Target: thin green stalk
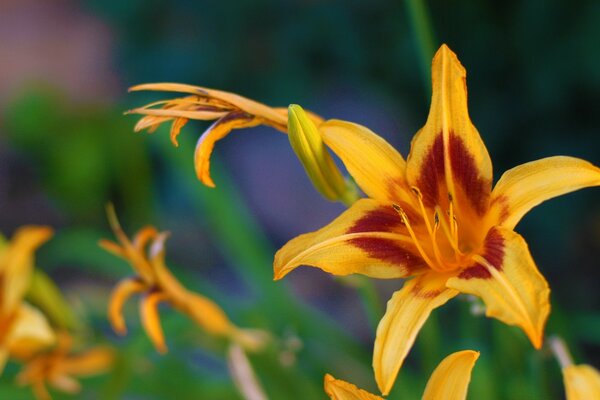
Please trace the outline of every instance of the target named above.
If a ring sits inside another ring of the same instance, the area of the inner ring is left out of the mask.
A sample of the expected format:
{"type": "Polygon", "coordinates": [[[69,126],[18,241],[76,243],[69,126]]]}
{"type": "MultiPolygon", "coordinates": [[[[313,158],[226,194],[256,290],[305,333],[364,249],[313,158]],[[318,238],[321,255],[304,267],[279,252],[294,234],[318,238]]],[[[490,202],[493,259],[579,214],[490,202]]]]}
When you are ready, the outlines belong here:
{"type": "Polygon", "coordinates": [[[406,4],[410,22],[414,33],[419,55],[423,81],[426,88],[429,92],[431,89],[431,63],[435,50],[435,45],[436,41],[428,10],[424,0],[406,0],[406,4]]]}
{"type": "Polygon", "coordinates": [[[357,289],[365,309],[369,323],[373,330],[375,332],[381,318],[383,317],[384,309],[377,290],[373,282],[370,278],[360,276],[359,278],[357,289]]]}

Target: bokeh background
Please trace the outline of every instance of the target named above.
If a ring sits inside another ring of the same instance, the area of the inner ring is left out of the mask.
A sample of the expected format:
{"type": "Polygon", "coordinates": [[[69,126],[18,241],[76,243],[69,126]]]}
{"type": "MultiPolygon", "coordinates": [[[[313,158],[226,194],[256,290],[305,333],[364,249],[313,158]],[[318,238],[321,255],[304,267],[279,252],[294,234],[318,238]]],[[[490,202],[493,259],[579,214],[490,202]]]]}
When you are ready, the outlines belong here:
{"type": "MultiPolygon", "coordinates": [[[[56,281],[85,329],[83,334],[89,343],[109,343],[119,350],[119,359],[112,373],[85,380],[80,398],[125,399],[240,399],[228,373],[223,345],[168,308],[160,308],[170,353],[162,357],[153,350],[140,325],[134,300],[127,310],[130,333],[120,339],[109,328],[104,311],[112,285],[131,272],[127,264],[98,249],[99,238],[111,238],[104,206],[113,201],[127,233],[149,223],[173,233],[167,248],[169,265],[188,287],[215,299],[240,326],[265,328],[279,339],[276,346],[250,358],[270,399],[322,399],[322,378],[325,371],[375,392],[370,364],[375,321],[399,281],[375,282],[376,293],[356,289],[362,281],[336,280],[316,269],[301,268],[279,282],[272,282],[272,256],[276,248],[297,234],[319,228],[344,209],[319,197],[296,160],[285,135],[264,127],[235,132],[217,145],[213,170],[218,189],[204,188],[195,178],[192,161],[193,144],[206,125],[191,123],[183,129],[179,149],[172,147],[165,128],[152,135],[132,133],[136,118],[122,115],[128,109],[165,97],[161,94],[127,93],[127,88],[136,83],[170,81],[196,84],[232,91],[274,106],[297,103],[324,116],[350,120],[369,126],[406,154],[411,137],[425,121],[429,104],[429,55],[440,43],[448,43],[468,70],[470,113],[491,153],[497,179],[504,170],[526,161],[557,154],[578,156],[600,164],[598,109],[600,102],[600,3],[592,0],[573,3],[556,0],[473,2],[266,0],[242,1],[138,1],[0,0],[0,230],[7,236],[23,223],[48,224],[56,228],[56,237],[40,250],[36,264],[56,281]],[[362,299],[370,299],[370,314],[362,299]]],[[[552,312],[546,332],[566,338],[576,360],[600,367],[600,192],[591,189],[554,200],[532,211],[518,226],[552,289],[552,312]]],[[[390,399],[418,399],[434,366],[449,352],[470,348],[482,351],[470,387],[471,399],[563,399],[560,369],[548,350],[535,352],[520,331],[473,313],[473,303],[461,297],[433,314],[408,358],[390,399]]],[[[16,388],[13,378],[19,367],[10,364],[0,382],[0,398],[30,399],[29,389],[16,388]]]]}

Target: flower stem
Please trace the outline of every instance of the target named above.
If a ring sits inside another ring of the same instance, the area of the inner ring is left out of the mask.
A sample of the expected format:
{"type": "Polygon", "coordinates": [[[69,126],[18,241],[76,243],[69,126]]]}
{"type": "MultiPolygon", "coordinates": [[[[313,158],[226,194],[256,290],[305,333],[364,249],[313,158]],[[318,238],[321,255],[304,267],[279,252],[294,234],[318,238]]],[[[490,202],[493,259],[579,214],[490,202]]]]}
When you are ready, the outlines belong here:
{"type": "Polygon", "coordinates": [[[424,0],[406,0],[406,4],[410,22],[414,33],[419,54],[423,81],[427,90],[431,90],[431,61],[433,57],[435,49],[435,37],[432,26],[430,17],[424,0]]]}
{"type": "Polygon", "coordinates": [[[573,364],[573,360],[571,355],[563,339],[557,336],[554,336],[548,339],[548,343],[562,369],[563,368],[567,367],[573,364]]]}

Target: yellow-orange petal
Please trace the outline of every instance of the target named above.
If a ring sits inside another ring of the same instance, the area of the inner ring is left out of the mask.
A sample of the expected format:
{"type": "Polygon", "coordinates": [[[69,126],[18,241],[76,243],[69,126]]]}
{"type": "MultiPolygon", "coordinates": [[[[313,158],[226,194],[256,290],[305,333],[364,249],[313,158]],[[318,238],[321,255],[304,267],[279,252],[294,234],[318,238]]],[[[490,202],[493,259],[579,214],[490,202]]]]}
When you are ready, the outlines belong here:
{"type": "Polygon", "coordinates": [[[464,350],[452,354],[446,357],[436,368],[429,379],[422,398],[424,400],[462,400],[466,399],[472,370],[479,356],[479,352],[468,350],[464,350]]]}
{"type": "Polygon", "coordinates": [[[447,282],[448,287],[480,297],[486,305],[486,315],[497,319],[509,325],[515,325],[521,328],[529,338],[535,348],[539,349],[543,341],[544,327],[550,311],[549,295],[550,290],[546,281],[537,268],[530,254],[527,244],[523,238],[512,230],[497,226],[492,228],[488,233],[480,254],[473,257],[473,264],[463,269],[458,275],[447,282]]]}
{"type": "Polygon", "coordinates": [[[18,307],[29,286],[30,282],[31,273],[34,266],[34,253],[38,247],[50,239],[53,233],[52,228],[45,226],[34,226],[32,225],[19,228],[6,248],[0,254],[0,275],[4,276],[0,284],[0,292],[2,308],[2,312],[8,315],[18,307]]]}
{"type": "Polygon", "coordinates": [[[418,187],[422,194],[425,205],[431,207],[438,205],[447,210],[449,196],[453,198],[454,208],[460,220],[483,216],[488,210],[492,179],[492,164],[486,148],[477,130],[470,120],[467,104],[466,72],[457,57],[446,45],[442,45],[435,55],[432,65],[432,97],[430,110],[426,125],[414,136],[407,162],[407,179],[410,185],[418,187]]]}
{"type": "Polygon", "coordinates": [[[225,313],[216,303],[209,299],[193,292],[189,292],[181,306],[181,310],[197,324],[208,332],[214,335],[230,336],[234,331],[234,327],[225,313]]]}
{"type": "Polygon", "coordinates": [[[11,325],[4,340],[9,352],[10,356],[20,359],[26,359],[37,352],[54,344],[56,340],[56,336],[43,313],[26,303],[21,303],[16,311],[13,323],[11,325]]]}
{"type": "Polygon", "coordinates": [[[284,127],[286,124],[286,109],[283,115],[277,110],[263,104],[233,93],[203,87],[184,84],[172,83],[152,83],[150,84],[143,84],[134,86],[129,89],[131,91],[149,90],[156,91],[169,91],[174,92],[187,93],[199,96],[215,99],[239,109],[249,114],[253,115],[279,123],[284,127]]]}
{"type": "Polygon", "coordinates": [[[76,379],[69,375],[62,373],[57,373],[48,377],[48,383],[53,387],[65,393],[71,394],[75,394],[81,392],[81,385],[76,379]]]}
{"type": "Polygon", "coordinates": [[[166,299],[165,295],[160,292],[152,292],[145,295],[140,302],[140,315],[142,324],[148,336],[159,353],[163,354],[167,352],[167,347],[165,341],[163,331],[160,322],[158,311],[158,304],[166,299]]]}
{"type": "Polygon", "coordinates": [[[535,206],[554,197],[587,187],[600,186],[600,169],[587,161],[572,157],[556,156],[542,159],[520,165],[505,172],[496,185],[492,193],[491,219],[490,223],[501,225],[509,229],[513,229],[524,215],[535,206]]]}
{"type": "Polygon", "coordinates": [[[382,201],[393,202],[398,202],[402,201],[410,204],[415,198],[411,195],[405,180],[406,163],[402,156],[388,143],[382,138],[367,128],[358,124],[339,120],[328,120],[317,127],[325,143],[342,161],[360,188],[371,198],[382,201]]]}
{"type": "Polygon", "coordinates": [[[116,285],[111,294],[108,307],[108,319],[114,331],[121,335],[125,335],[127,332],[126,324],[122,314],[122,309],[125,303],[133,294],[142,292],[148,289],[147,286],[136,277],[129,277],[122,280],[116,285]]]}
{"type": "Polygon", "coordinates": [[[113,204],[108,204],[106,208],[108,221],[111,227],[120,244],[121,248],[108,240],[101,240],[99,243],[100,247],[116,255],[124,258],[148,285],[154,284],[155,278],[154,273],[144,253],[140,250],[132,243],[123,230],[119,222],[113,204]]]}
{"type": "Polygon", "coordinates": [[[372,199],[363,199],[358,201],[331,223],[318,231],[301,235],[291,240],[276,253],[274,263],[274,278],[280,279],[299,266],[304,265],[316,267],[335,275],[344,275],[357,273],[376,278],[389,279],[409,276],[423,269],[425,264],[414,249],[410,237],[401,233],[405,229],[400,218],[391,206],[387,207],[372,199]]]}
{"type": "Polygon", "coordinates": [[[570,365],[562,369],[567,400],[581,400],[600,399],[600,372],[591,366],[583,364],[579,365],[570,365]]]}
{"type": "Polygon", "coordinates": [[[449,300],[457,295],[458,291],[446,287],[446,281],[450,275],[433,272],[429,272],[418,276],[405,283],[402,289],[396,292],[388,302],[385,314],[377,328],[373,358],[373,365],[376,381],[382,394],[387,395],[390,391],[405,358],[412,346],[418,333],[429,316],[432,310],[443,305],[449,300]]]}
{"type": "Polygon", "coordinates": [[[107,346],[99,346],[88,350],[80,354],[71,355],[62,360],[58,368],[67,375],[88,376],[99,374],[108,371],[113,363],[115,358],[115,353],[113,349],[107,346]]]}
{"type": "Polygon", "coordinates": [[[8,361],[9,355],[8,349],[3,346],[0,346],[0,376],[2,375],[3,371],[7,361],[8,361]]]}
{"type": "Polygon", "coordinates": [[[210,175],[210,158],[216,142],[222,139],[229,134],[232,130],[257,126],[262,123],[261,119],[244,112],[234,111],[222,117],[210,126],[202,135],[198,141],[195,150],[194,161],[196,173],[199,180],[208,187],[216,187],[210,175]]]}
{"type": "Polygon", "coordinates": [[[334,378],[331,374],[326,374],[324,378],[324,387],[325,393],[329,396],[331,400],[383,400],[382,398],[357,387],[353,384],[334,378]]]}

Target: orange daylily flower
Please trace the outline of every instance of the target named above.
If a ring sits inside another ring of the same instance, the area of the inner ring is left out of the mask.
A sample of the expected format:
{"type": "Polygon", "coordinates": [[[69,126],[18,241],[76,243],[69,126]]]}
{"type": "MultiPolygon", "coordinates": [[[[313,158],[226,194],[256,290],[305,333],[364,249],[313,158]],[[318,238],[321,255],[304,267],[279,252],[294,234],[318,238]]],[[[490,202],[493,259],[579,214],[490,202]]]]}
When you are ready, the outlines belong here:
{"type": "Polygon", "coordinates": [[[5,243],[0,235],[0,375],[9,356],[21,359],[26,358],[43,348],[53,344],[55,340],[55,336],[45,316],[37,309],[24,302],[23,298],[29,286],[32,270],[34,266],[34,251],[52,236],[52,229],[44,226],[26,226],[19,228],[9,243],[5,243]]]}
{"type": "Polygon", "coordinates": [[[524,214],[543,201],[581,188],[600,185],[600,169],[585,161],[576,158],[560,156],[543,159],[518,166],[506,172],[492,189],[492,165],[487,150],[469,117],[467,106],[466,71],[452,51],[444,44],[435,55],[432,66],[433,93],[430,112],[426,124],[414,137],[407,161],[383,139],[365,127],[345,121],[331,120],[320,124],[318,128],[326,145],[339,156],[358,185],[369,198],[357,201],[342,215],[320,230],[294,238],[276,253],[274,264],[275,279],[280,279],[300,265],[314,266],[336,275],[359,273],[375,278],[413,278],[394,294],[377,329],[373,362],[376,380],[383,394],[389,393],[398,372],[419,331],[432,311],[460,293],[472,294],[481,298],[486,306],[486,314],[507,324],[521,327],[536,349],[542,345],[544,327],[550,310],[548,285],[534,263],[524,239],[513,230],[524,214]]]}
{"type": "Polygon", "coordinates": [[[138,293],[142,295],[140,303],[140,313],[143,326],[158,352],[166,353],[167,349],[157,308],[160,302],[165,302],[186,315],[210,334],[227,337],[249,350],[258,350],[264,343],[267,337],[267,333],[259,330],[241,329],[232,323],[221,308],[210,299],[188,290],[173,276],[165,264],[165,243],[169,232],[159,232],[153,227],[145,227],[138,232],[132,241],[126,236],[118,222],[113,207],[108,207],[109,222],[120,244],[105,240],[100,241],[101,247],[129,262],[137,275],[123,279],[115,288],[111,296],[108,312],[108,318],[114,330],[121,335],[126,334],[126,327],[122,312],[122,308],[129,297],[138,293]]]}
{"type": "Polygon", "coordinates": [[[39,400],[52,399],[46,387],[47,383],[58,390],[72,394],[80,392],[82,385],[73,377],[78,376],[82,377],[95,375],[107,372],[113,362],[114,356],[113,350],[107,346],[93,348],[80,353],[72,353],[72,337],[64,332],[59,334],[57,346],[52,351],[42,352],[26,362],[24,367],[17,377],[17,382],[22,386],[31,385],[35,396],[39,400]]]}
{"type": "MultiPolygon", "coordinates": [[[[425,400],[464,400],[466,397],[473,367],[479,356],[479,352],[468,350],[453,353],[445,358],[436,368],[432,374],[426,386],[422,399],[425,400]]],[[[332,376],[326,373],[324,380],[324,389],[328,396],[333,400],[382,400],[384,399],[359,388],[354,385],[344,381],[336,379],[332,376]]]]}

